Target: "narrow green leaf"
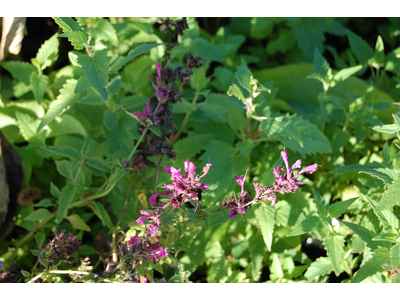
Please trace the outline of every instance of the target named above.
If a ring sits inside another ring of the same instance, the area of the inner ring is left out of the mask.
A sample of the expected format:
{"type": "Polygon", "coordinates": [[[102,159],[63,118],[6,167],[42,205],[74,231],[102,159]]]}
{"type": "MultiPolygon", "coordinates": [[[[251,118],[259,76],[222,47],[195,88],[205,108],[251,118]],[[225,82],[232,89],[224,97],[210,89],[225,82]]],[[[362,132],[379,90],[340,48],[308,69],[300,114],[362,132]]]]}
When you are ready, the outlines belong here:
{"type": "Polygon", "coordinates": [[[385,125],[381,125],[373,126],[372,129],[379,132],[390,134],[395,133],[400,130],[396,124],[387,124],[385,125]]]}
{"type": "MultiPolygon", "coordinates": [[[[327,215],[327,209],[326,204],[323,198],[322,197],[314,187],[313,189],[314,201],[315,201],[319,215],[323,217],[326,217],[327,215]]],[[[328,208],[329,208],[329,203],[328,206],[327,204],[328,208]]]]}
{"type": "Polygon", "coordinates": [[[242,64],[239,66],[237,66],[237,71],[235,72],[235,76],[237,80],[241,87],[242,87],[249,92],[251,92],[252,91],[250,83],[251,81],[252,75],[250,71],[243,61],[242,60],[242,64]]]}
{"type": "Polygon", "coordinates": [[[372,258],[370,259],[362,265],[360,269],[356,272],[354,276],[351,280],[350,282],[353,283],[358,283],[362,281],[368,277],[378,272],[382,271],[382,269],[381,264],[386,263],[391,260],[390,259],[390,254],[388,249],[382,247],[378,247],[375,251],[372,258]]]}
{"type": "Polygon", "coordinates": [[[52,121],[55,117],[74,104],[78,97],[78,95],[74,93],[77,84],[77,80],[73,79],[69,79],[60,91],[60,93],[57,97],[56,100],[51,102],[49,109],[46,114],[43,118],[36,132],[38,132],[46,125],[52,121]]]}
{"type": "Polygon", "coordinates": [[[373,250],[377,249],[377,244],[372,240],[376,235],[375,233],[360,225],[347,222],[343,221],[342,224],[346,225],[349,228],[359,236],[365,243],[366,241],[367,246],[373,250]]]}
{"type": "Polygon", "coordinates": [[[42,208],[34,211],[26,217],[25,218],[26,221],[37,221],[45,219],[45,218],[51,214],[47,209],[42,208]]]}
{"type": "Polygon", "coordinates": [[[50,192],[53,197],[58,198],[60,197],[60,191],[58,187],[52,182],[50,182],[50,192]]]}
{"type": "Polygon", "coordinates": [[[53,200],[52,202],[50,199],[43,199],[41,200],[37,203],[33,204],[34,207],[49,207],[54,206],[53,200]]]}
{"type": "Polygon", "coordinates": [[[107,49],[102,49],[104,50],[96,51],[93,57],[87,55],[83,55],[78,57],[78,61],[82,66],[83,72],[90,85],[100,94],[103,100],[107,100],[108,92],[107,94],[106,88],[109,79],[108,74],[108,64],[107,49]]]}
{"type": "Polygon", "coordinates": [[[373,66],[379,68],[384,66],[385,60],[384,44],[381,36],[379,35],[378,35],[375,47],[374,62],[379,66],[373,66]]]}
{"type": "Polygon", "coordinates": [[[341,261],[344,251],[344,239],[342,236],[334,235],[330,234],[323,239],[323,243],[327,252],[327,253],[330,258],[335,272],[337,276],[340,274],[340,267],[341,261]]]}
{"type": "Polygon", "coordinates": [[[331,262],[328,258],[324,257],[319,257],[311,264],[304,275],[305,278],[310,282],[317,279],[317,277],[324,275],[329,274],[333,271],[333,266],[331,262]]]}
{"type": "Polygon", "coordinates": [[[64,217],[72,224],[73,228],[90,232],[91,230],[91,229],[84,221],[79,215],[75,214],[72,215],[64,217]]]}
{"type": "Polygon", "coordinates": [[[80,157],[80,155],[78,151],[74,148],[70,146],[43,146],[40,148],[42,148],[55,154],[56,154],[68,157],[74,159],[80,157]]]}
{"type": "Polygon", "coordinates": [[[42,100],[49,82],[49,78],[45,75],[41,75],[40,77],[37,73],[33,72],[30,77],[30,82],[32,86],[32,90],[36,100],[40,104],[42,100]]]}
{"type": "Polygon", "coordinates": [[[68,213],[68,209],[73,200],[75,196],[76,191],[76,187],[75,186],[67,185],[62,189],[60,197],[58,212],[57,223],[59,224],[67,214],[68,213]]]}
{"type": "MultiPolygon", "coordinates": [[[[356,73],[361,70],[363,66],[362,65],[358,65],[353,67],[347,68],[341,70],[333,76],[333,80],[336,84],[337,83],[344,81],[348,78],[356,73]]],[[[334,86],[332,85],[331,85],[332,87],[334,86]]]]}
{"type": "Polygon", "coordinates": [[[113,230],[114,227],[112,223],[109,215],[102,204],[99,202],[96,202],[89,204],[93,211],[99,218],[102,222],[103,226],[107,226],[110,230],[113,230]]]}
{"type": "Polygon", "coordinates": [[[320,75],[325,82],[328,82],[329,80],[329,76],[327,75],[330,75],[331,71],[329,64],[326,59],[322,56],[320,51],[319,51],[317,47],[314,50],[314,72],[320,75]]]}
{"type": "Polygon", "coordinates": [[[391,151],[389,146],[387,142],[386,141],[385,145],[382,150],[381,155],[386,166],[390,167],[391,165],[391,151]]]}
{"type": "Polygon", "coordinates": [[[86,136],[83,144],[81,150],[82,154],[86,156],[90,149],[91,145],[91,139],[89,134],[86,135],[88,136],[86,136]]]}
{"type": "Polygon", "coordinates": [[[275,210],[272,206],[268,205],[263,205],[258,208],[255,211],[256,218],[259,226],[265,243],[267,247],[268,251],[271,251],[272,242],[275,223],[275,210]]]}
{"type": "Polygon", "coordinates": [[[400,199],[398,196],[400,192],[400,176],[395,179],[394,179],[392,183],[385,192],[381,200],[376,208],[377,211],[381,211],[392,207],[392,206],[400,204],[400,199]]]}
{"type": "Polygon", "coordinates": [[[263,237],[259,234],[255,234],[250,238],[249,243],[250,247],[249,248],[251,254],[252,270],[252,276],[254,281],[257,282],[259,279],[261,275],[261,266],[265,251],[265,245],[263,241],[263,237]]]}
{"type": "Polygon", "coordinates": [[[333,218],[337,218],[341,216],[347,209],[351,204],[355,202],[358,198],[353,198],[345,201],[338,201],[332,204],[330,207],[328,212],[331,217],[333,218]]]}
{"type": "Polygon", "coordinates": [[[398,238],[399,238],[396,234],[392,233],[382,233],[380,234],[379,234],[372,239],[374,241],[385,241],[392,242],[396,243],[398,238]]]}

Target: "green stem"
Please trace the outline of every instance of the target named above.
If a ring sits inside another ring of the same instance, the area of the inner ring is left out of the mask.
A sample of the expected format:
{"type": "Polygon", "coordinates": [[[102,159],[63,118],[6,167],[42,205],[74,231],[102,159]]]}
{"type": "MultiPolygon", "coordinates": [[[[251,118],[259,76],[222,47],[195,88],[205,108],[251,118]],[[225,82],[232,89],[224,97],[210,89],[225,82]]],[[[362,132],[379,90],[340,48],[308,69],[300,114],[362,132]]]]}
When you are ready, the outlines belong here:
{"type": "MultiPolygon", "coordinates": [[[[178,138],[181,134],[185,128],[188,122],[191,115],[191,111],[188,111],[185,116],[182,124],[181,127],[178,132],[174,137],[172,143],[174,143],[178,138]]],[[[196,103],[200,94],[199,90],[196,90],[195,95],[192,102],[193,105],[196,105],[196,103]]]]}
{"type": "Polygon", "coordinates": [[[82,271],[64,270],[50,270],[43,272],[39,274],[33,278],[29,281],[27,282],[29,283],[33,283],[39,278],[45,274],[75,274],[88,275],[92,274],[90,272],[82,271]]]}

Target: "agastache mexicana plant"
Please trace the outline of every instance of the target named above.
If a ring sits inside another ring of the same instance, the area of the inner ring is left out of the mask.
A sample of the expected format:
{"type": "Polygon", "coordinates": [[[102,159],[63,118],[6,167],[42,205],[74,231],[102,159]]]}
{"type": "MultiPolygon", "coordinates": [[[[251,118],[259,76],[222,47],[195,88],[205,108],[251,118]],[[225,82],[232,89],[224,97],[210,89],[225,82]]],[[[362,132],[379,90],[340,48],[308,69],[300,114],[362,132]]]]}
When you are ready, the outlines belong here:
{"type": "Polygon", "coordinates": [[[281,155],[286,167],[286,173],[280,176],[280,171],[285,171],[285,168],[280,166],[274,168],[273,173],[275,177],[275,183],[271,186],[263,186],[259,183],[253,183],[256,194],[253,199],[248,196],[249,192],[244,191],[244,183],[247,173],[242,177],[236,177],[235,175],[236,180],[241,187],[241,192],[238,198],[234,192],[234,196],[228,199],[223,201],[222,206],[225,209],[231,209],[228,217],[232,218],[237,215],[246,213],[253,203],[257,203],[261,200],[267,201],[271,201],[273,205],[276,205],[276,197],[275,193],[279,191],[282,195],[289,192],[293,193],[304,183],[297,180],[300,174],[307,172],[311,174],[317,170],[318,164],[313,164],[303,169],[296,174],[293,174],[293,169],[301,168],[301,159],[297,160],[289,169],[288,155],[285,150],[281,151],[281,155]]]}

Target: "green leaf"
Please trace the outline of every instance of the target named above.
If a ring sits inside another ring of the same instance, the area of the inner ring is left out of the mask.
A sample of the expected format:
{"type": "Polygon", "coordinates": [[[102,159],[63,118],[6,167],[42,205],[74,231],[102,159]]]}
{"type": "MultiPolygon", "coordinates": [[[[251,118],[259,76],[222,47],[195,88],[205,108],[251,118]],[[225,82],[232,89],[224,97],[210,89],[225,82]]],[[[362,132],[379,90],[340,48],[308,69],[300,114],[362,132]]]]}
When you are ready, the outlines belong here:
{"type": "Polygon", "coordinates": [[[36,100],[40,104],[42,100],[49,82],[49,78],[45,75],[40,75],[40,77],[37,73],[33,72],[30,77],[30,82],[32,86],[32,90],[36,100]]]}
{"type": "Polygon", "coordinates": [[[394,243],[396,243],[398,239],[398,236],[396,234],[392,233],[380,233],[371,240],[376,241],[386,241],[394,243]]]}
{"type": "Polygon", "coordinates": [[[252,92],[251,82],[252,80],[252,74],[244,62],[243,60],[241,66],[237,66],[237,70],[235,73],[235,77],[237,80],[240,86],[242,87],[250,93],[251,92],[252,92]]]}
{"type": "Polygon", "coordinates": [[[312,263],[311,264],[304,275],[308,282],[310,282],[317,279],[317,277],[324,275],[329,274],[333,271],[333,266],[331,262],[328,258],[324,257],[319,257],[312,263]]]}
{"type": "Polygon", "coordinates": [[[379,132],[390,134],[395,133],[400,130],[396,124],[387,124],[385,125],[381,125],[373,126],[372,129],[379,132]]]}
{"type": "Polygon", "coordinates": [[[34,207],[49,207],[54,206],[53,200],[52,202],[50,199],[43,199],[37,203],[33,204],[34,207]]]}
{"type": "Polygon", "coordinates": [[[327,207],[329,210],[329,204],[326,204],[323,198],[322,197],[314,187],[313,189],[314,201],[315,201],[318,212],[320,216],[325,217],[327,216],[327,207]]]}
{"type": "Polygon", "coordinates": [[[72,224],[73,228],[90,232],[91,230],[91,229],[84,221],[79,215],[75,214],[72,215],[64,217],[72,224]]]}
{"type": "Polygon", "coordinates": [[[207,41],[206,39],[200,37],[198,38],[194,38],[190,46],[190,50],[193,55],[200,55],[203,61],[214,61],[221,62],[221,64],[224,60],[223,56],[220,53],[219,48],[215,45],[207,41]]]}
{"type": "Polygon", "coordinates": [[[84,49],[84,44],[88,42],[88,36],[85,30],[75,21],[72,18],[68,17],[57,17],[53,18],[58,25],[62,28],[64,33],[59,35],[61,37],[68,37],[69,40],[72,44],[76,50],[80,50],[84,49]]]}
{"type": "Polygon", "coordinates": [[[37,221],[42,220],[49,216],[51,213],[46,209],[42,208],[34,211],[26,217],[25,218],[26,221],[37,221]]]}
{"type": "Polygon", "coordinates": [[[214,93],[210,93],[206,98],[205,102],[198,104],[198,108],[203,111],[206,116],[210,119],[212,119],[218,122],[225,123],[227,120],[227,116],[229,108],[232,104],[232,99],[224,95],[214,93]]]}
{"type": "Polygon", "coordinates": [[[233,106],[229,106],[228,110],[227,119],[228,123],[233,129],[237,130],[241,130],[245,127],[246,123],[246,118],[244,115],[244,114],[243,110],[240,110],[233,106]]]}
{"type": "Polygon", "coordinates": [[[50,182],[50,192],[53,197],[58,198],[60,197],[60,191],[58,187],[52,182],[50,182]]]}
{"type": "Polygon", "coordinates": [[[83,55],[78,57],[78,61],[82,66],[83,72],[85,77],[88,81],[91,86],[100,94],[103,100],[107,100],[108,92],[107,94],[106,88],[109,79],[108,74],[108,64],[107,49],[102,49],[104,50],[96,51],[92,57],[88,55],[83,55]]]}
{"type": "Polygon", "coordinates": [[[183,165],[184,160],[193,158],[197,154],[203,150],[201,148],[208,143],[208,141],[216,138],[216,135],[212,134],[198,134],[180,139],[174,143],[174,149],[177,153],[177,160],[176,165],[183,165]]]}
{"type": "Polygon", "coordinates": [[[279,138],[284,137],[291,139],[295,139],[299,145],[303,146],[303,143],[301,134],[296,126],[294,122],[292,122],[293,117],[280,116],[275,118],[269,118],[261,121],[261,127],[265,133],[269,136],[274,136],[279,138]]]}
{"type": "Polygon", "coordinates": [[[272,206],[268,205],[263,205],[258,208],[255,211],[256,218],[259,226],[265,243],[267,247],[268,251],[271,251],[272,242],[275,223],[275,210],[272,206]]]}
{"type": "Polygon", "coordinates": [[[41,251],[36,249],[35,249],[31,249],[31,251],[33,255],[38,257],[39,255],[40,257],[41,251]]]}
{"type": "Polygon", "coordinates": [[[342,256],[344,252],[344,239],[342,236],[334,235],[330,234],[323,239],[323,242],[326,250],[331,260],[335,272],[337,276],[340,274],[340,267],[342,256]]]}
{"type": "Polygon", "coordinates": [[[366,241],[367,246],[373,250],[377,249],[378,246],[377,245],[372,239],[376,235],[375,233],[360,225],[347,222],[343,221],[342,224],[346,225],[349,228],[359,236],[365,243],[366,241]]]}
{"type": "Polygon", "coordinates": [[[237,142],[235,145],[240,152],[244,158],[248,158],[247,157],[251,152],[254,146],[254,144],[253,140],[249,139],[248,139],[244,142],[237,142]]]}
{"type": "Polygon", "coordinates": [[[281,262],[277,253],[273,253],[271,258],[272,262],[270,268],[270,273],[271,271],[270,277],[272,280],[276,280],[284,277],[284,274],[281,262]]]}
{"type": "Polygon", "coordinates": [[[236,84],[232,84],[229,88],[228,92],[227,93],[228,96],[234,96],[238,98],[239,100],[244,101],[246,100],[240,88],[236,84]]]}
{"type": "Polygon", "coordinates": [[[400,204],[400,199],[398,196],[400,192],[400,176],[395,179],[394,179],[392,183],[385,192],[381,200],[376,208],[377,211],[381,211],[392,207],[392,206],[400,204]]]}
{"type": "Polygon", "coordinates": [[[62,115],[57,117],[52,121],[48,124],[48,128],[46,136],[47,138],[54,137],[77,134],[83,137],[87,136],[86,135],[86,131],[84,127],[81,122],[72,116],[67,114],[62,115]]]}
{"type": "Polygon", "coordinates": [[[78,31],[79,33],[79,31],[83,32],[84,31],[82,27],[74,20],[70,17],[54,17],[55,22],[63,29],[63,32],[78,31]]]}
{"type": "Polygon", "coordinates": [[[210,80],[210,78],[207,78],[206,75],[206,68],[202,67],[202,68],[193,69],[193,74],[191,75],[190,82],[191,87],[196,91],[201,91],[206,87],[210,80]]]}
{"type": "Polygon", "coordinates": [[[30,84],[30,77],[32,73],[37,73],[37,71],[33,65],[26,62],[16,61],[2,61],[1,64],[3,68],[10,72],[12,76],[25,84],[29,86],[30,84]]]}
{"type": "Polygon", "coordinates": [[[359,63],[363,65],[367,63],[369,59],[370,59],[374,56],[374,52],[370,45],[365,42],[362,38],[350,31],[350,30],[346,29],[347,34],[350,44],[351,49],[354,54],[359,62],[359,63]]]}
{"type": "Polygon", "coordinates": [[[390,250],[391,256],[391,264],[394,266],[400,266],[400,245],[396,244],[397,245],[392,246],[390,250]]]}
{"type": "Polygon", "coordinates": [[[378,218],[380,220],[381,224],[384,228],[386,228],[394,230],[399,227],[399,220],[390,209],[387,209],[379,211],[377,210],[378,202],[375,201],[369,197],[365,195],[361,195],[361,198],[369,203],[373,209],[375,214],[378,218]]]}
{"type": "Polygon", "coordinates": [[[368,174],[383,181],[384,184],[389,185],[392,183],[395,178],[399,177],[400,173],[400,169],[379,168],[374,168],[376,169],[366,169],[359,172],[359,173],[363,173],[368,174]]]}
{"type": "Polygon", "coordinates": [[[361,268],[356,272],[354,276],[351,280],[350,282],[353,283],[358,283],[362,281],[368,277],[378,272],[382,271],[382,269],[381,264],[386,263],[390,260],[390,254],[388,249],[382,247],[378,247],[374,253],[372,258],[371,258],[361,266],[361,268]]]}
{"type": "Polygon", "coordinates": [[[375,67],[379,69],[379,68],[384,66],[385,60],[384,44],[381,36],[379,35],[378,35],[375,47],[374,60],[374,62],[378,65],[372,65],[375,67]]]}
{"type": "Polygon", "coordinates": [[[286,137],[281,138],[283,144],[294,151],[300,152],[303,157],[310,154],[321,153],[331,153],[331,145],[329,141],[325,135],[313,124],[306,120],[300,117],[292,117],[291,119],[294,125],[300,133],[301,137],[302,145],[295,139],[291,139],[286,137]]]}
{"type": "Polygon", "coordinates": [[[70,174],[72,170],[72,164],[70,161],[66,160],[58,160],[56,161],[55,162],[57,171],[63,176],[67,178],[69,178],[70,174]]]}
{"type": "Polygon", "coordinates": [[[265,250],[265,245],[263,241],[263,237],[259,234],[255,234],[250,238],[249,243],[249,247],[245,250],[250,249],[252,268],[252,276],[254,281],[257,282],[259,279],[261,275],[261,267],[264,256],[265,250]]]}
{"type": "Polygon", "coordinates": [[[304,216],[303,212],[300,216],[293,229],[286,235],[287,237],[300,235],[305,233],[309,233],[313,231],[318,230],[321,226],[322,224],[320,219],[316,216],[314,216],[304,217],[304,216]]]}
{"type": "Polygon", "coordinates": [[[76,191],[76,187],[75,186],[67,185],[61,191],[61,192],[58,211],[57,222],[58,224],[62,221],[65,216],[67,216],[69,205],[73,202],[75,195],[76,191]]]}
{"type": "Polygon", "coordinates": [[[125,64],[133,59],[133,58],[150,50],[161,45],[164,45],[164,43],[150,43],[146,44],[142,44],[137,47],[129,52],[126,57],[117,55],[113,55],[110,59],[109,64],[109,73],[117,73],[125,64]]]}
{"type": "Polygon", "coordinates": [[[116,30],[114,28],[110,22],[106,19],[100,18],[96,18],[95,22],[93,22],[92,26],[88,27],[88,29],[92,36],[100,39],[104,41],[109,41],[114,46],[118,46],[118,39],[116,30]]]}
{"type": "Polygon", "coordinates": [[[105,150],[109,152],[110,154],[114,154],[116,151],[120,151],[120,156],[128,155],[133,148],[134,141],[134,137],[130,130],[130,128],[124,124],[124,120],[120,118],[117,123],[111,131],[107,131],[105,135],[106,135],[106,140],[103,145],[105,150]]]}
{"type": "Polygon", "coordinates": [[[17,117],[19,131],[26,141],[32,142],[35,138],[37,136],[36,131],[38,124],[37,120],[34,120],[29,114],[25,114],[19,111],[15,111],[16,119],[17,117]]]}
{"type": "Polygon", "coordinates": [[[49,39],[44,42],[39,49],[37,53],[36,58],[37,61],[41,67],[41,71],[48,67],[52,65],[55,61],[57,57],[58,53],[59,45],[58,34],[56,33],[49,39]]]}
{"type": "Polygon", "coordinates": [[[321,54],[321,52],[317,49],[319,48],[315,48],[314,53],[314,71],[315,73],[320,75],[324,82],[329,82],[329,75],[331,74],[331,70],[329,64],[326,60],[321,54]]]}
{"type": "Polygon", "coordinates": [[[96,202],[89,204],[93,211],[99,218],[102,222],[103,226],[107,226],[110,230],[113,230],[114,227],[112,223],[109,215],[102,204],[99,202],[96,202]]]}
{"type": "Polygon", "coordinates": [[[333,76],[333,80],[335,83],[335,84],[331,84],[332,87],[338,83],[344,81],[362,69],[363,66],[362,65],[358,65],[353,67],[347,68],[341,70],[333,76]]]}
{"type": "Polygon", "coordinates": [[[386,166],[390,167],[391,165],[391,151],[389,146],[387,142],[386,141],[385,145],[382,150],[381,155],[386,166]]]}
{"type": "Polygon", "coordinates": [[[118,114],[113,112],[110,110],[106,110],[104,114],[104,124],[107,130],[110,131],[117,125],[119,116],[118,115],[118,114]]]}
{"type": "Polygon", "coordinates": [[[347,208],[359,198],[353,198],[345,201],[340,201],[334,202],[329,208],[329,212],[328,210],[329,215],[333,218],[337,218],[341,216],[342,214],[346,212],[347,208]]]}
{"type": "Polygon", "coordinates": [[[64,84],[62,90],[61,88],[60,93],[57,97],[56,100],[51,102],[48,110],[46,114],[43,118],[37,130],[38,133],[42,128],[53,120],[56,116],[60,114],[75,103],[78,97],[78,95],[74,93],[75,88],[77,84],[77,80],[71,79],[64,84]]]}
{"type": "Polygon", "coordinates": [[[68,157],[74,159],[80,157],[80,153],[74,148],[69,146],[42,146],[41,148],[51,152],[52,153],[68,157]]]}

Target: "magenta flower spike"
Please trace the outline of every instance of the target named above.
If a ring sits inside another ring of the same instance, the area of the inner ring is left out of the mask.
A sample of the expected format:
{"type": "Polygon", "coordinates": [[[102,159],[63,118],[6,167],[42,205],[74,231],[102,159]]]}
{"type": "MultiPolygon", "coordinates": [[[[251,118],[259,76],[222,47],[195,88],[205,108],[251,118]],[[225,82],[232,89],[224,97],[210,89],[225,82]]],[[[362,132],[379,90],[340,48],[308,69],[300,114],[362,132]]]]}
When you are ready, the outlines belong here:
{"type": "Polygon", "coordinates": [[[156,116],[164,109],[161,105],[154,115],[153,117],[152,113],[151,106],[149,101],[146,102],[146,106],[147,107],[143,108],[143,113],[138,111],[139,112],[134,112],[133,115],[140,117],[140,121],[148,120],[152,120],[155,125],[159,124],[160,123],[160,119],[156,116]]]}
{"type": "Polygon", "coordinates": [[[161,66],[160,62],[159,64],[158,62],[156,67],[157,71],[157,75],[158,74],[156,78],[158,86],[156,86],[152,81],[152,84],[156,91],[156,97],[157,97],[159,101],[164,102],[168,99],[169,95],[172,90],[172,88],[166,88],[162,87],[161,67],[161,66]]]}

